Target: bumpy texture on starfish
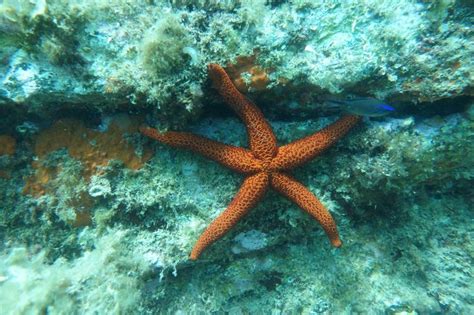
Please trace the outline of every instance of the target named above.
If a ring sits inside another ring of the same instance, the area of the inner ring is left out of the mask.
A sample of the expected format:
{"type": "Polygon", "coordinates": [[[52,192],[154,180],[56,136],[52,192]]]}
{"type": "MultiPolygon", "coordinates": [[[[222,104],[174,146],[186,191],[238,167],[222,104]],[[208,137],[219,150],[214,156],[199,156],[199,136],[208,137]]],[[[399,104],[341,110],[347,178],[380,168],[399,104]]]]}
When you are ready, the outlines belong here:
{"type": "Polygon", "coordinates": [[[271,127],[264,117],[262,113],[254,104],[238,91],[223,68],[216,64],[209,64],[208,69],[209,75],[213,82],[215,87],[228,105],[233,109],[245,124],[248,136],[250,150],[225,144],[186,132],[167,132],[161,133],[155,129],[148,127],[141,127],[140,131],[146,136],[173,147],[191,150],[218,162],[227,167],[246,175],[241,187],[225,211],[218,216],[207,228],[200,237],[191,252],[190,258],[195,261],[204,249],[220,238],[232,228],[262,198],[269,186],[292,201],[318,221],[326,233],[333,246],[338,247],[342,245],[334,220],[328,211],[314,195],[304,186],[288,174],[289,170],[301,165],[317,156],[343,136],[359,121],[360,117],[351,115],[345,116],[328,126],[313,134],[278,148],[276,138],[271,127]]]}

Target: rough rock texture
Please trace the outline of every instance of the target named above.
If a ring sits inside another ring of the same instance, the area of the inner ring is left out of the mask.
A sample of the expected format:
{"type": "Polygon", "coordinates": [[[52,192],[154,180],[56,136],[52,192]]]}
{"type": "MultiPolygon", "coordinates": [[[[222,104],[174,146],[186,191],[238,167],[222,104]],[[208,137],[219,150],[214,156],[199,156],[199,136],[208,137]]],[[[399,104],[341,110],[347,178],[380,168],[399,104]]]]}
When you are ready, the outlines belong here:
{"type": "MultiPolygon", "coordinates": [[[[87,237],[90,244],[115,240],[111,233],[126,233],[119,243],[108,244],[123,253],[125,262],[139,268],[136,272],[145,276],[126,289],[141,295],[141,307],[152,312],[157,311],[239,310],[251,312],[266,311],[320,312],[367,311],[413,310],[420,313],[472,311],[472,256],[473,248],[469,190],[472,185],[473,171],[469,144],[474,140],[472,117],[465,119],[459,114],[435,118],[366,121],[354,132],[321,158],[296,172],[296,176],[311,189],[334,214],[345,245],[339,250],[332,249],[318,224],[295,206],[274,193],[269,193],[264,201],[227,236],[210,248],[197,263],[191,264],[188,259],[189,252],[201,231],[228,204],[242,178],[213,163],[190,153],[155,145],[156,154],[146,166],[136,172],[118,164],[110,165],[101,176],[88,183],[82,177],[81,168],[64,150],[50,156],[62,171],[49,183],[47,193],[39,198],[25,196],[18,187],[24,184],[20,176],[30,171],[22,169],[14,170],[10,179],[0,179],[4,211],[1,215],[1,224],[7,227],[2,235],[9,248],[32,242],[52,262],[61,257],[84,257],[85,246],[80,239],[87,237]],[[64,217],[74,204],[73,191],[84,191],[93,202],[83,204],[92,216],[90,226],[82,232],[64,217]],[[265,235],[265,244],[252,251],[234,251],[242,244],[239,235],[256,230],[265,235]],[[144,260],[139,264],[129,260],[128,256],[144,260]],[[108,226],[116,226],[115,231],[108,231],[108,226]],[[98,190],[107,194],[94,194],[98,190]]],[[[237,119],[213,119],[200,122],[192,131],[238,145],[245,145],[245,130],[237,119]]],[[[272,122],[273,126],[282,143],[302,136],[327,124],[331,119],[301,122],[272,122]]],[[[19,264],[42,277],[50,271],[38,269],[38,257],[30,262],[24,258],[19,262],[9,259],[1,274],[6,282],[17,280],[10,270],[19,264]]],[[[114,285],[119,285],[128,270],[114,269],[114,285]]],[[[48,278],[45,288],[53,296],[58,277],[48,278]]],[[[106,310],[109,295],[97,294],[98,306],[106,310]]],[[[97,279],[104,276],[98,270],[82,276],[97,279]]],[[[78,286],[77,280],[66,278],[66,288],[78,286]]],[[[35,295],[29,284],[23,284],[24,294],[35,295]]],[[[88,310],[83,304],[66,300],[83,311],[88,310]]],[[[63,270],[76,267],[54,262],[63,270]]],[[[32,309],[46,303],[42,298],[32,309]]],[[[81,287],[80,296],[89,289],[81,287]]],[[[118,305],[128,311],[131,306],[118,305]]]]}
{"type": "Polygon", "coordinates": [[[205,65],[210,62],[226,63],[235,61],[238,56],[258,55],[248,61],[263,66],[260,71],[241,63],[242,81],[251,82],[265,76],[266,98],[277,114],[288,113],[289,102],[295,116],[307,114],[321,106],[321,96],[327,94],[362,94],[399,102],[404,105],[472,94],[474,45],[472,25],[472,6],[469,1],[440,1],[434,4],[411,1],[349,1],[338,4],[307,1],[278,2],[270,6],[263,1],[216,2],[196,1],[150,2],[146,1],[114,2],[84,1],[77,3],[66,1],[38,1],[36,7],[27,1],[3,1],[0,10],[0,38],[3,44],[0,53],[0,99],[4,106],[46,117],[66,108],[73,110],[91,109],[98,112],[129,109],[141,110],[146,109],[165,126],[185,125],[188,120],[196,118],[202,108],[205,85],[205,65]],[[271,101],[277,94],[279,102],[271,101]]]}
{"type": "Polygon", "coordinates": [[[430,314],[474,314],[474,258],[473,225],[474,133],[472,7],[471,1],[347,1],[325,5],[305,0],[279,1],[266,5],[264,1],[84,1],[74,4],[70,1],[4,1],[0,6],[0,232],[0,309],[7,314],[41,313],[56,314],[256,313],[313,314],[323,313],[430,314]],[[339,113],[324,111],[323,99],[329,96],[368,95],[380,98],[397,108],[394,116],[368,118],[320,158],[295,171],[295,176],[317,195],[334,216],[345,246],[333,250],[319,225],[291,203],[272,192],[226,236],[214,244],[197,262],[189,262],[189,253],[200,233],[228,204],[240,183],[241,177],[201,157],[149,141],[136,132],[138,123],[146,119],[160,127],[180,127],[230,144],[247,146],[244,125],[225,106],[208,83],[205,67],[209,62],[234,63],[227,68],[237,85],[253,98],[269,119],[280,143],[286,143],[311,133],[335,120],[339,113]]]}

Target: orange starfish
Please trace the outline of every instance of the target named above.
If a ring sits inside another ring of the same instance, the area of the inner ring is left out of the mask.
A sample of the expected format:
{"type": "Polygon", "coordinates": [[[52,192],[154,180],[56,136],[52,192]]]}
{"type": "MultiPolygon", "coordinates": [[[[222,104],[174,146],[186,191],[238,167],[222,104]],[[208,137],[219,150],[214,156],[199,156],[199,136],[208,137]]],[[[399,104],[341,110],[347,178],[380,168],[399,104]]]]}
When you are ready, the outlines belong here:
{"type": "Polygon", "coordinates": [[[320,154],[348,132],[359,120],[359,116],[349,115],[345,116],[328,126],[313,134],[286,145],[278,147],[276,139],[271,127],[264,117],[262,113],[254,104],[238,91],[223,68],[216,64],[209,64],[208,69],[209,75],[218,91],[225,101],[245,123],[249,141],[250,150],[225,144],[187,132],[167,132],[161,133],[155,129],[148,127],[141,127],[140,131],[146,136],[173,147],[188,149],[216,161],[229,168],[246,175],[241,187],[225,211],[214,220],[201,235],[191,252],[190,258],[195,261],[204,249],[220,238],[232,228],[264,195],[268,187],[271,187],[292,201],[318,221],[326,233],[333,246],[338,247],[342,245],[334,220],[328,211],[316,197],[305,187],[289,175],[288,171],[307,162],[320,154]]]}

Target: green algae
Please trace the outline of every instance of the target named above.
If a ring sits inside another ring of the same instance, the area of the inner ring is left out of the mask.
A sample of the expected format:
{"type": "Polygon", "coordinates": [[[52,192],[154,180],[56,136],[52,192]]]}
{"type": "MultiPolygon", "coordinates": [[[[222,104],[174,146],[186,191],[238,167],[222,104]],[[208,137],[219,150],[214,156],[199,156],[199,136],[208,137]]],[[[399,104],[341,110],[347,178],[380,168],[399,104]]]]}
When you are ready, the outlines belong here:
{"type": "MultiPolygon", "coordinates": [[[[297,207],[272,192],[228,235],[208,249],[197,263],[188,262],[189,252],[202,229],[226,206],[239,185],[239,177],[211,162],[184,151],[178,151],[157,144],[155,156],[144,169],[134,172],[122,169],[119,164],[109,169],[110,195],[100,196],[100,201],[94,208],[94,219],[106,213],[106,220],[94,221],[97,226],[83,230],[70,230],[69,250],[60,254],[73,259],[67,265],[49,260],[53,267],[60,266],[59,275],[50,281],[57,282],[62,272],[67,273],[86,258],[81,235],[88,235],[89,247],[103,239],[115,239],[114,233],[127,233],[112,245],[119,253],[133,251],[120,259],[127,265],[133,263],[132,257],[143,260],[138,272],[147,276],[134,280],[132,288],[123,287],[142,297],[143,309],[152,312],[180,311],[187,312],[199,311],[286,312],[306,313],[373,310],[379,312],[402,308],[411,308],[419,312],[463,311],[468,309],[470,268],[463,263],[473,252],[469,240],[469,228],[463,224],[470,215],[468,204],[462,193],[472,177],[465,151],[472,128],[471,121],[456,114],[443,118],[408,119],[365,122],[320,158],[296,171],[296,176],[316,194],[335,216],[344,244],[340,250],[331,248],[321,228],[297,207]],[[266,246],[253,251],[237,254],[231,249],[239,243],[238,235],[251,229],[267,236],[266,246]],[[452,270],[459,272],[454,283],[464,290],[446,284],[444,280],[452,270]],[[107,225],[117,226],[114,232],[108,230],[107,225]],[[445,123],[433,126],[433,120],[445,123]],[[427,167],[428,160],[436,168],[427,167]]],[[[197,125],[195,131],[238,145],[245,145],[245,131],[237,119],[213,120],[211,130],[197,125]]],[[[330,119],[297,123],[271,122],[283,144],[325,126],[330,119]]],[[[61,226],[61,206],[50,207],[48,217],[59,219],[49,221],[51,240],[40,243],[49,248],[63,233],[61,226]]],[[[58,188],[57,193],[47,198],[68,198],[68,186],[78,186],[67,177],[58,177],[54,183],[58,188]]],[[[107,273],[118,281],[131,281],[122,274],[128,271],[118,268],[107,273]]],[[[12,233],[39,227],[31,226],[22,229],[7,229],[6,237],[12,241],[16,238],[12,233]]],[[[88,312],[84,304],[64,300],[65,305],[88,312]]],[[[37,270],[37,262],[25,260],[22,268],[37,270]]],[[[84,276],[99,278],[100,264],[97,271],[84,271],[84,276]]],[[[24,203],[18,203],[16,212],[32,202],[23,197],[24,203]]],[[[110,298],[98,292],[97,301],[110,298]]],[[[45,290],[55,293],[50,283],[45,285],[45,290]]],[[[73,168],[66,168],[72,175],[79,172],[73,168]]],[[[4,269],[15,265],[7,260],[4,269]]],[[[37,308],[46,303],[39,298],[37,308]]],[[[23,288],[30,294],[36,294],[27,287],[23,288]]],[[[40,227],[35,236],[45,232],[40,227]]],[[[75,286],[70,282],[66,282],[65,287],[75,286]]],[[[3,217],[4,223],[12,218],[3,217]]]]}
{"type": "Polygon", "coordinates": [[[406,103],[431,102],[468,93],[472,80],[470,73],[472,65],[469,25],[469,8],[465,2],[441,1],[433,4],[408,1],[400,3],[375,1],[342,3],[303,1],[281,2],[269,5],[262,1],[189,2],[181,1],[151,3],[147,1],[111,2],[94,1],[74,2],[56,0],[44,3],[45,9],[36,9],[27,1],[8,1],[2,4],[3,16],[0,25],[3,48],[0,52],[5,64],[0,66],[8,75],[2,79],[7,103],[11,102],[39,115],[50,117],[57,103],[76,109],[85,103],[95,111],[113,111],[122,106],[147,111],[164,127],[182,127],[198,118],[205,104],[210,102],[203,92],[206,88],[206,64],[215,62],[225,65],[239,56],[249,56],[258,51],[257,64],[268,70],[270,93],[275,93],[281,101],[273,105],[277,111],[284,112],[291,101],[303,112],[308,104],[303,100],[317,95],[296,95],[302,90],[316,93],[363,94],[406,103]],[[22,90],[25,84],[33,85],[34,89],[22,90]]]}
{"type": "MultiPolygon", "coordinates": [[[[207,112],[226,106],[216,101],[205,74],[207,62],[227,63],[240,55],[250,55],[259,47],[257,62],[271,69],[269,91],[251,94],[270,119],[280,143],[287,143],[324,127],[337,117],[320,117],[321,97],[328,94],[368,94],[399,101],[397,116],[366,120],[319,158],[294,173],[334,214],[344,245],[341,249],[332,249],[319,225],[291,203],[272,192],[226,236],[211,246],[195,264],[187,260],[190,250],[205,227],[226,207],[239,187],[241,177],[204,158],[132,136],[138,152],[153,146],[155,156],[139,171],[126,170],[120,162],[112,163],[88,182],[81,176],[83,166],[61,149],[48,157],[48,164],[62,166],[40,199],[21,193],[31,170],[33,140],[30,133],[17,133],[18,149],[13,157],[0,157],[0,168],[9,172],[10,178],[0,177],[0,235],[3,241],[0,253],[0,308],[10,313],[92,314],[221,313],[317,314],[322,313],[471,313],[473,309],[472,229],[473,129],[472,85],[469,34],[466,30],[466,2],[442,1],[436,4],[407,1],[400,4],[379,1],[339,3],[297,1],[276,3],[183,1],[165,2],[89,2],[71,7],[58,1],[46,11],[14,11],[17,17],[7,23],[16,32],[1,35],[5,62],[0,65],[11,82],[2,86],[0,107],[10,92],[14,106],[25,106],[29,112],[42,117],[57,116],[56,108],[82,110],[94,117],[91,124],[103,113],[121,108],[131,112],[141,110],[162,126],[180,127],[235,145],[247,146],[244,127],[236,117],[217,114],[197,121],[205,103],[207,112]],[[46,91],[38,102],[33,99],[44,80],[33,79],[46,68],[31,68],[31,56],[43,58],[62,74],[59,93],[46,91]],[[88,195],[91,226],[74,228],[70,223],[83,205],[76,202],[78,194],[88,195]],[[243,251],[236,249],[251,230],[265,239],[264,245],[243,251]],[[446,114],[426,108],[461,95],[463,104],[446,114]],[[12,82],[31,73],[32,81],[18,81],[17,87],[29,92],[15,96],[12,82]],[[70,73],[77,81],[68,81],[70,73]],[[419,100],[428,102],[416,107],[419,100]]],[[[27,119],[15,110],[15,121],[27,119]]]]}

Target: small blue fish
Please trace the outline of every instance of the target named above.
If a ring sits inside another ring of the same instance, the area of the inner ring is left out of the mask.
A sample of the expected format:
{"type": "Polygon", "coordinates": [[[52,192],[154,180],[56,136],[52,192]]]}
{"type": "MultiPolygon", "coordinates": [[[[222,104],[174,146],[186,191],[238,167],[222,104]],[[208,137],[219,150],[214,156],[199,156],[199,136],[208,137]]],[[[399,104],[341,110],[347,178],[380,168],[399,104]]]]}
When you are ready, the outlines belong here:
{"type": "Polygon", "coordinates": [[[329,105],[329,107],[342,110],[349,113],[362,116],[376,117],[383,116],[395,111],[395,108],[387,104],[382,101],[375,98],[367,97],[359,97],[345,100],[335,99],[326,99],[325,103],[329,105]]]}

